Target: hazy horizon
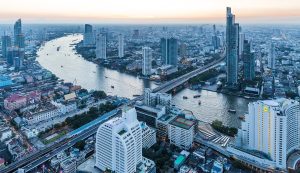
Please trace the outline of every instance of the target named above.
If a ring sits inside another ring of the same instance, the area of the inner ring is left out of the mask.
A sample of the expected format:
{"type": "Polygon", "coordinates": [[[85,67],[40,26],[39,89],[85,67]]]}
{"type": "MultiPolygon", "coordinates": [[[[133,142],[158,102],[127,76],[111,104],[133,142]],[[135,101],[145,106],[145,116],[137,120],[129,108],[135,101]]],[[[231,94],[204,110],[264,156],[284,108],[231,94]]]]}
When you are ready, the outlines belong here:
{"type": "Polygon", "coordinates": [[[24,1],[16,0],[11,0],[0,3],[0,23],[11,23],[22,17],[23,23],[38,24],[57,23],[80,24],[84,23],[107,24],[162,24],[175,23],[180,24],[191,23],[217,23],[224,24],[226,8],[228,6],[232,7],[232,11],[236,15],[236,19],[239,23],[250,24],[298,24],[300,20],[300,0],[287,0],[283,2],[282,0],[212,0],[208,1],[202,0],[148,0],[91,0],[87,1],[81,0],[28,0],[24,1]]]}

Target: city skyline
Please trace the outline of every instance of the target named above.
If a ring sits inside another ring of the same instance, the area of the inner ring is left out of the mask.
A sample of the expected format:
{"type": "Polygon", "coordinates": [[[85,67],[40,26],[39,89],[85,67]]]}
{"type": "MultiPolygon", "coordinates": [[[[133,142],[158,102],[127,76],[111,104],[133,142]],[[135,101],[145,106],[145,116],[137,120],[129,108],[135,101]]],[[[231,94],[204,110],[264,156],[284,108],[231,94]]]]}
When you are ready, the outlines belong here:
{"type": "Polygon", "coordinates": [[[242,23],[287,23],[296,24],[300,17],[300,2],[296,0],[289,0],[289,2],[276,0],[265,0],[261,1],[257,0],[252,1],[246,0],[241,4],[239,0],[232,0],[228,1],[224,0],[219,1],[215,0],[210,1],[196,0],[182,1],[184,0],[168,0],[161,2],[157,0],[152,1],[144,0],[128,0],[124,1],[114,0],[92,0],[88,2],[81,0],[77,0],[70,2],[69,0],[59,1],[58,0],[48,1],[27,0],[26,2],[14,0],[1,2],[0,13],[0,23],[9,23],[17,18],[23,18],[25,23],[82,23],[86,22],[95,23],[203,23],[224,23],[223,19],[224,13],[224,8],[228,6],[234,8],[238,19],[242,23]],[[35,7],[39,7],[37,10],[35,7]]]}

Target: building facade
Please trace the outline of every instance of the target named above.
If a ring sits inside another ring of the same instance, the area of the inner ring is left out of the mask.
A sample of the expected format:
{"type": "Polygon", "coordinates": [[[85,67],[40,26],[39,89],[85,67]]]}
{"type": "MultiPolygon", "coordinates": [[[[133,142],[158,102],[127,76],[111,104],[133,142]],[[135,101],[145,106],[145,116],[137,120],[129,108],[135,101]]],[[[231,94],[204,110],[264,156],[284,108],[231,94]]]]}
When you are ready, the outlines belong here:
{"type": "Polygon", "coordinates": [[[149,47],[143,47],[142,50],[143,56],[143,60],[142,73],[144,76],[148,76],[152,74],[151,69],[152,71],[152,49],[149,47]]]}
{"type": "Polygon", "coordinates": [[[178,46],[177,39],[173,38],[162,38],[160,42],[161,50],[161,55],[163,64],[168,65],[170,65],[177,66],[178,60],[178,46]]]}
{"type": "Polygon", "coordinates": [[[247,149],[259,151],[265,153],[270,159],[272,164],[268,166],[275,168],[286,169],[287,157],[290,154],[296,149],[300,147],[300,107],[299,102],[293,100],[281,99],[276,100],[270,100],[253,102],[248,104],[249,110],[249,114],[246,115],[245,120],[242,124],[241,135],[242,142],[242,146],[247,149]]]}
{"type": "Polygon", "coordinates": [[[101,33],[97,35],[96,42],[96,58],[99,59],[104,59],[104,61],[107,57],[107,38],[105,33],[101,33]]]}
{"type": "Polygon", "coordinates": [[[124,56],[124,36],[121,34],[119,34],[118,37],[118,56],[119,58],[123,58],[124,56]]]}
{"type": "Polygon", "coordinates": [[[244,48],[243,49],[242,59],[243,57],[243,69],[244,79],[248,81],[252,81],[255,77],[255,62],[254,53],[251,52],[251,45],[249,41],[247,40],[245,40],[243,44],[244,48]]]}
{"type": "Polygon", "coordinates": [[[96,136],[96,162],[95,166],[104,172],[107,168],[117,173],[132,173],[136,172],[136,168],[139,163],[142,162],[142,130],[140,124],[137,119],[137,115],[135,109],[126,107],[122,113],[122,117],[117,117],[110,120],[102,124],[98,129],[96,136]]]}
{"type": "Polygon", "coordinates": [[[170,144],[174,144],[174,145],[184,149],[187,150],[191,148],[192,147],[195,131],[195,122],[178,116],[178,117],[175,118],[169,123],[168,134],[170,140],[170,144]]]}
{"type": "Polygon", "coordinates": [[[227,12],[226,31],[226,56],[227,76],[227,85],[230,87],[234,87],[237,85],[238,81],[238,65],[239,45],[239,24],[235,22],[235,17],[236,16],[231,13],[231,8],[227,6],[227,12]]]}
{"type": "Polygon", "coordinates": [[[268,68],[274,70],[276,65],[275,60],[276,62],[275,57],[275,46],[273,42],[271,43],[270,43],[269,47],[268,62],[268,68]]]}
{"type": "Polygon", "coordinates": [[[95,46],[95,36],[94,34],[92,25],[88,24],[85,24],[84,36],[83,41],[83,45],[86,47],[91,47],[95,46]]]}
{"type": "Polygon", "coordinates": [[[141,122],[140,124],[142,129],[142,138],[143,148],[147,149],[154,145],[156,142],[156,130],[152,128],[149,127],[145,122],[141,122]]]}

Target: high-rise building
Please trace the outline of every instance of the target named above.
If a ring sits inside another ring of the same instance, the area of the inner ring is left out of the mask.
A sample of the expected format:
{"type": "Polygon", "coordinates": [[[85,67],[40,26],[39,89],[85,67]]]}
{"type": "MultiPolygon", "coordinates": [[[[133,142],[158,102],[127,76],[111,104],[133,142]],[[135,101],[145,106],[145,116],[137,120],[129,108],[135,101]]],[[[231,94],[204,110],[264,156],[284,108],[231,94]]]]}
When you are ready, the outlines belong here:
{"type": "Polygon", "coordinates": [[[7,47],[7,63],[10,65],[14,65],[15,59],[16,58],[18,57],[19,59],[18,63],[19,61],[21,64],[17,63],[18,64],[20,64],[17,66],[21,67],[22,66],[22,62],[23,62],[25,53],[24,52],[24,48],[13,47],[9,47],[8,49],[7,47]]]}
{"type": "Polygon", "coordinates": [[[239,24],[235,22],[235,17],[236,16],[231,13],[231,8],[227,6],[227,13],[226,32],[226,55],[227,75],[227,86],[231,87],[235,87],[237,85],[238,81],[238,62],[239,42],[239,24]]]}
{"type": "Polygon", "coordinates": [[[271,69],[275,69],[276,66],[275,61],[276,61],[275,58],[275,47],[273,41],[270,45],[269,49],[268,60],[268,68],[271,69]]]}
{"type": "Polygon", "coordinates": [[[187,44],[183,43],[181,43],[179,47],[179,52],[180,58],[185,58],[187,54],[187,44]]]}
{"type": "Polygon", "coordinates": [[[119,34],[118,37],[118,56],[119,58],[123,58],[124,56],[124,36],[121,34],[119,34]]]}
{"type": "Polygon", "coordinates": [[[5,59],[7,59],[7,49],[12,46],[11,43],[11,37],[7,35],[3,35],[2,38],[2,57],[5,59]]]}
{"type": "Polygon", "coordinates": [[[245,34],[244,33],[240,33],[239,36],[239,58],[242,58],[242,56],[244,48],[245,34]]]}
{"type": "Polygon", "coordinates": [[[22,24],[21,19],[19,19],[15,22],[14,27],[14,46],[21,48],[25,48],[25,38],[23,33],[22,32],[22,24]]]}
{"type": "MultiPolygon", "coordinates": [[[[281,99],[276,100],[269,100],[253,102],[248,105],[249,110],[249,114],[245,115],[245,120],[242,124],[241,134],[242,147],[243,147],[249,150],[254,150],[262,152],[266,154],[270,159],[265,163],[271,164],[270,167],[283,169],[287,169],[287,156],[292,153],[298,148],[300,147],[300,107],[299,102],[293,100],[281,99]]],[[[257,158],[258,160],[262,158],[257,158]]]]}
{"type": "Polygon", "coordinates": [[[152,65],[152,49],[149,47],[143,47],[142,50],[143,55],[143,59],[142,74],[146,76],[147,76],[151,75],[152,65]]]}
{"type": "Polygon", "coordinates": [[[163,64],[168,65],[172,65],[177,66],[178,60],[178,50],[177,39],[173,38],[161,38],[160,44],[161,46],[161,52],[162,60],[163,64]]]}
{"type": "Polygon", "coordinates": [[[96,58],[99,59],[104,59],[108,58],[106,56],[107,47],[106,49],[107,43],[107,38],[105,33],[100,33],[97,35],[96,42],[96,58]]]}
{"type": "Polygon", "coordinates": [[[95,36],[94,34],[92,25],[89,24],[85,24],[84,37],[83,41],[83,45],[86,47],[91,47],[95,46],[95,36]]]}
{"type": "Polygon", "coordinates": [[[250,81],[254,79],[255,77],[255,64],[254,53],[251,52],[251,45],[249,41],[248,40],[244,40],[243,47],[244,45],[242,57],[243,58],[243,62],[244,66],[243,65],[244,75],[244,79],[248,81],[250,81]]]}
{"type": "Polygon", "coordinates": [[[221,44],[221,42],[220,37],[219,37],[215,35],[213,36],[212,37],[212,46],[213,46],[215,50],[219,48],[221,44]]]}
{"type": "Polygon", "coordinates": [[[95,166],[104,172],[107,169],[117,173],[132,173],[136,172],[136,167],[142,160],[142,130],[139,122],[137,119],[137,114],[134,108],[125,107],[122,113],[122,117],[117,117],[110,120],[100,125],[97,131],[96,138],[96,143],[95,147],[96,153],[96,161],[95,166]]]}

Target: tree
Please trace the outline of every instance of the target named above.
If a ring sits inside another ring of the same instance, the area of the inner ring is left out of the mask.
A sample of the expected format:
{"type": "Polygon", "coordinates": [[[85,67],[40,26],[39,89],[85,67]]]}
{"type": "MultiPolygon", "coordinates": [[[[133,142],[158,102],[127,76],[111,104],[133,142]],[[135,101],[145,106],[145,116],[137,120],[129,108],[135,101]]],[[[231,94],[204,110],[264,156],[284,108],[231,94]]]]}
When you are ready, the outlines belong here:
{"type": "Polygon", "coordinates": [[[103,91],[94,91],[92,94],[93,97],[97,99],[103,99],[107,97],[106,93],[103,91]]]}
{"type": "Polygon", "coordinates": [[[80,151],[84,150],[85,145],[85,141],[81,140],[79,141],[76,143],[75,143],[74,147],[80,150],[80,151]]]}

